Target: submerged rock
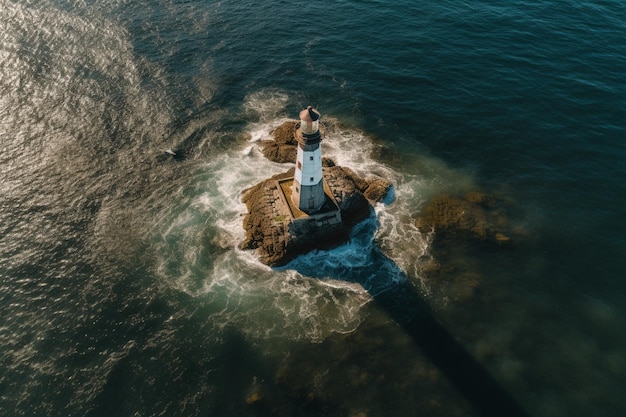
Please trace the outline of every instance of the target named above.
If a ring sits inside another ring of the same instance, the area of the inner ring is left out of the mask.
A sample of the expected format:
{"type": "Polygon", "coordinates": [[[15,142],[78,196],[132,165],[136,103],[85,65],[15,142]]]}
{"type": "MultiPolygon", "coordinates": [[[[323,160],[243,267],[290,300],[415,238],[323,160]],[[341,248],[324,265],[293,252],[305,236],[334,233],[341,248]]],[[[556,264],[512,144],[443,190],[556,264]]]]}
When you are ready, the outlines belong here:
{"type": "Polygon", "coordinates": [[[247,404],[251,406],[260,404],[263,400],[264,399],[262,395],[258,392],[253,392],[246,396],[246,404],[247,404]]]}
{"type": "Polygon", "coordinates": [[[262,380],[260,380],[255,376],[249,389],[245,397],[245,401],[248,406],[256,408],[260,407],[265,406],[266,400],[265,396],[263,392],[262,380]]]}
{"type": "Polygon", "coordinates": [[[388,315],[377,310],[377,306],[373,302],[365,313],[367,317],[356,332],[345,334],[334,333],[319,343],[294,345],[278,367],[273,381],[279,389],[292,399],[294,404],[299,404],[301,408],[282,415],[359,417],[408,414],[406,410],[423,410],[425,415],[470,415],[470,409],[457,409],[459,402],[449,402],[452,396],[457,395],[432,363],[422,355],[415,354],[415,344],[400,326],[389,326],[388,315]],[[419,392],[419,395],[407,395],[406,392],[419,392]],[[402,404],[404,409],[394,408],[396,404],[402,404]],[[439,404],[433,406],[433,400],[439,404]]]}
{"type": "Polygon", "coordinates": [[[484,250],[486,245],[494,249],[518,242],[523,234],[513,228],[507,214],[511,208],[509,203],[492,195],[480,192],[471,192],[461,197],[442,195],[434,197],[426,206],[416,223],[421,232],[432,237],[432,242],[429,253],[430,259],[424,262],[421,271],[431,282],[431,290],[442,294],[447,299],[464,302],[471,300],[482,291],[483,285],[484,264],[481,257],[492,252],[484,250]]]}
{"type": "Polygon", "coordinates": [[[417,219],[416,224],[422,231],[434,231],[437,239],[448,238],[454,238],[471,239],[481,241],[488,241],[502,244],[510,242],[509,232],[507,230],[508,220],[502,209],[498,209],[498,202],[494,197],[484,193],[472,192],[462,198],[445,195],[438,196],[432,199],[424,211],[423,216],[417,219]]]}

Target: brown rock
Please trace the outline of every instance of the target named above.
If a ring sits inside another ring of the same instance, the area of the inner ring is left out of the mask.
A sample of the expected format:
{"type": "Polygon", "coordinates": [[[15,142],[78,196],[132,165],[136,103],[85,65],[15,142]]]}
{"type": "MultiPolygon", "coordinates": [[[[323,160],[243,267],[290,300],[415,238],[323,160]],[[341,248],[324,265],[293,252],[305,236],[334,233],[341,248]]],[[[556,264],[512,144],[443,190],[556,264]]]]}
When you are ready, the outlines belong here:
{"type": "Polygon", "coordinates": [[[327,249],[338,245],[347,241],[351,227],[369,217],[372,209],[370,204],[359,187],[366,190],[375,183],[381,190],[388,186],[382,181],[375,181],[370,183],[357,175],[352,170],[338,166],[323,167],[324,180],[332,192],[341,212],[342,224],[327,227],[323,230],[302,230],[300,226],[296,227],[287,208],[282,203],[278,189],[277,180],[293,177],[293,169],[281,174],[276,175],[244,191],[242,198],[248,209],[243,221],[246,237],[239,247],[243,249],[257,250],[259,258],[263,263],[274,266],[282,265],[299,255],[314,249],[327,249]]]}
{"type": "MultiPolygon", "coordinates": [[[[370,216],[372,209],[369,201],[375,202],[383,199],[391,187],[391,183],[381,178],[364,179],[348,168],[337,166],[330,158],[323,158],[322,162],[324,181],[330,190],[341,212],[342,223],[326,224],[323,228],[315,225],[316,221],[311,222],[293,221],[291,212],[281,199],[282,192],[278,188],[277,180],[293,177],[294,169],[265,180],[243,192],[242,200],[249,210],[242,221],[247,235],[239,247],[243,249],[257,250],[259,258],[263,263],[274,266],[282,265],[299,255],[313,249],[324,249],[334,247],[348,240],[351,227],[370,216]]],[[[262,151],[266,158],[279,163],[295,163],[297,154],[297,142],[294,137],[294,130],[298,122],[294,121],[287,121],[275,129],[272,133],[274,140],[261,143],[262,151]]]]}
{"type": "Polygon", "coordinates": [[[322,157],[322,166],[325,167],[332,167],[336,165],[334,161],[331,159],[326,157],[322,157]]]}
{"type": "Polygon", "coordinates": [[[282,163],[295,162],[297,155],[297,146],[288,144],[280,144],[276,142],[272,141],[268,141],[261,144],[261,150],[264,156],[268,159],[274,162],[282,163]]]}
{"type": "Polygon", "coordinates": [[[343,175],[347,177],[347,179],[351,180],[356,188],[361,192],[365,192],[369,185],[367,181],[363,178],[358,175],[351,169],[347,167],[342,167],[343,175]]]}
{"type": "Polygon", "coordinates": [[[246,398],[246,404],[251,406],[260,404],[263,400],[263,396],[258,392],[251,392],[246,398]]]}
{"type": "Polygon", "coordinates": [[[465,195],[465,200],[470,202],[479,204],[486,207],[491,208],[495,206],[496,201],[494,197],[490,195],[480,192],[471,192],[465,195]]]}
{"type": "Polygon", "coordinates": [[[296,121],[286,121],[271,132],[274,140],[261,142],[261,150],[264,156],[268,159],[275,162],[282,163],[294,162],[296,160],[297,150],[297,143],[294,137],[294,130],[297,123],[296,121]]]}
{"type": "Polygon", "coordinates": [[[381,202],[389,192],[392,187],[391,181],[382,178],[376,177],[378,178],[368,179],[368,186],[363,195],[369,200],[375,202],[381,202]]]}
{"type": "Polygon", "coordinates": [[[363,190],[367,189],[367,181],[360,177],[349,168],[335,166],[324,169],[324,178],[332,192],[340,208],[343,221],[350,227],[369,217],[371,206],[363,194],[363,190]]]}
{"type": "Polygon", "coordinates": [[[294,131],[298,121],[287,121],[275,129],[271,132],[274,139],[277,144],[285,145],[283,144],[298,145],[294,138],[294,131]]]}
{"type": "Polygon", "coordinates": [[[500,243],[508,243],[511,239],[511,238],[503,234],[504,233],[497,232],[495,235],[495,239],[500,243]]]}

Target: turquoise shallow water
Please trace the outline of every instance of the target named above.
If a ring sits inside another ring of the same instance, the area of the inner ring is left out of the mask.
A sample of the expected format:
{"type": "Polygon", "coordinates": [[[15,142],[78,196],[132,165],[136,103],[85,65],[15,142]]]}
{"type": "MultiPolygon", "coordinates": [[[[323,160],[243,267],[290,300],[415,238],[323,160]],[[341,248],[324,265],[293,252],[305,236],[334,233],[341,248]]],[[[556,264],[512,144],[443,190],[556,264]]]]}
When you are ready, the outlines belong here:
{"type": "Polygon", "coordinates": [[[275,1],[261,3],[196,1],[81,2],[0,0],[0,186],[0,414],[17,416],[204,415],[470,415],[481,411],[404,329],[394,324],[393,303],[376,303],[366,290],[390,288],[407,279],[449,334],[531,415],[610,416],[626,414],[621,397],[626,381],[625,207],[626,7],[616,1],[413,2],[337,1],[327,4],[275,1]],[[287,169],[262,159],[256,141],[269,137],[269,130],[311,103],[335,129],[324,142],[325,154],[363,174],[375,173],[394,180],[396,201],[377,208],[371,224],[358,231],[350,245],[305,257],[283,270],[268,270],[236,245],[242,240],[240,192],[267,175],[287,169]],[[478,245],[449,248],[444,259],[451,276],[434,281],[422,273],[433,255],[429,239],[412,226],[430,198],[441,193],[460,195],[478,189],[494,193],[511,203],[510,221],[523,238],[507,249],[478,245]],[[255,393],[264,399],[257,405],[246,404],[255,393]]]}

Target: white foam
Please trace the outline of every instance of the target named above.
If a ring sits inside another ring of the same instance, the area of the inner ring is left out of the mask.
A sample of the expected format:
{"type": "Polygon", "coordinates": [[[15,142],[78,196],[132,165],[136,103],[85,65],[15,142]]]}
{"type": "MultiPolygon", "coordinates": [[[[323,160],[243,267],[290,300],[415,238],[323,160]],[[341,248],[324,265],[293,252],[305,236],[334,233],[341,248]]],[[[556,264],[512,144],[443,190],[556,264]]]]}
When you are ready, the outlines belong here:
{"type": "MultiPolygon", "coordinates": [[[[293,270],[277,271],[263,265],[257,260],[253,251],[241,251],[236,247],[243,239],[242,217],[247,209],[241,201],[241,191],[257,183],[261,179],[288,169],[290,164],[278,164],[267,160],[260,153],[250,151],[245,154],[235,151],[219,155],[202,167],[196,177],[196,195],[177,202],[178,207],[163,214],[157,225],[161,230],[158,247],[160,257],[157,269],[164,279],[191,296],[202,299],[213,304],[216,312],[208,318],[218,326],[235,325],[244,333],[255,338],[277,337],[318,340],[333,332],[350,332],[360,324],[360,308],[371,299],[360,285],[327,277],[321,279],[305,276],[293,270]],[[208,262],[205,253],[208,249],[215,251],[208,262]]],[[[276,119],[263,124],[260,131],[266,134],[283,121],[276,119]]],[[[355,262],[365,262],[359,250],[350,250],[355,262]]]]}
{"type": "MultiPolygon", "coordinates": [[[[272,138],[270,137],[269,137],[264,125],[261,125],[261,127],[254,129],[249,132],[250,138],[249,142],[254,143],[259,142],[263,140],[268,140],[272,138]]],[[[248,149],[249,147],[245,148],[248,149]]]]}
{"type": "MultiPolygon", "coordinates": [[[[377,175],[390,179],[394,184],[393,194],[389,196],[388,204],[377,204],[371,218],[355,227],[350,242],[329,251],[315,251],[299,257],[284,268],[276,270],[261,264],[253,251],[242,251],[236,247],[245,238],[241,221],[247,210],[241,200],[241,192],[270,176],[288,170],[292,164],[280,164],[269,161],[259,152],[254,152],[255,141],[271,137],[271,131],[287,119],[281,114],[286,103],[285,95],[275,91],[264,91],[247,97],[243,110],[251,119],[246,136],[253,139],[235,145],[231,151],[216,156],[198,170],[195,196],[186,203],[181,200],[179,209],[167,213],[162,223],[160,272],[180,290],[214,305],[210,319],[217,326],[233,325],[252,338],[277,338],[320,340],[333,332],[350,332],[361,322],[361,309],[373,298],[367,290],[380,292],[406,278],[420,279],[420,265],[428,256],[429,236],[423,236],[415,226],[413,216],[424,202],[422,191],[428,188],[428,180],[416,173],[399,173],[372,157],[376,144],[362,132],[334,127],[328,130],[323,145],[324,155],[366,177],[377,175]]],[[[428,284],[422,281],[423,288],[427,291],[428,284]]]]}
{"type": "Polygon", "coordinates": [[[287,94],[275,89],[263,89],[249,94],[245,97],[243,107],[244,111],[250,120],[257,119],[259,122],[264,123],[277,119],[284,111],[289,98],[287,94]]]}
{"type": "MultiPolygon", "coordinates": [[[[378,226],[375,236],[376,241],[387,255],[394,261],[399,268],[413,279],[421,280],[421,267],[423,260],[429,256],[430,236],[424,236],[415,225],[414,214],[418,213],[430,191],[428,181],[421,172],[411,173],[400,173],[373,158],[371,154],[375,151],[376,145],[364,132],[337,127],[328,132],[323,143],[323,154],[333,159],[339,165],[349,167],[363,177],[379,176],[391,180],[394,185],[392,191],[385,199],[385,203],[380,203],[375,206],[375,210],[378,226]]],[[[427,284],[422,282],[423,287],[427,290],[427,284]]]]}
{"type": "Polygon", "coordinates": [[[244,156],[250,156],[254,148],[253,146],[248,146],[242,150],[241,154],[244,156]]]}

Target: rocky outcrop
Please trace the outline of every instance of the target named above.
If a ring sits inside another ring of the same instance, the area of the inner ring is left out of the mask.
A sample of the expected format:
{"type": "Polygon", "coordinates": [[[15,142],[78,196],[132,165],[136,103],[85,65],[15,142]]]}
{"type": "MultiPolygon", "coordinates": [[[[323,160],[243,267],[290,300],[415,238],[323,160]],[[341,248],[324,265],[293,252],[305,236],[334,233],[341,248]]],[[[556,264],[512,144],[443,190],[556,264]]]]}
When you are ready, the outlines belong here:
{"type": "MultiPolygon", "coordinates": [[[[294,221],[278,181],[293,178],[294,168],[267,179],[244,191],[242,201],[246,204],[248,211],[243,220],[246,237],[240,247],[244,249],[256,250],[261,262],[273,266],[283,265],[299,255],[314,249],[328,249],[348,240],[351,227],[364,220],[371,214],[371,203],[382,201],[392,188],[391,182],[379,177],[363,178],[347,167],[336,166],[332,160],[323,158],[323,172],[324,180],[341,213],[341,223],[317,226],[315,222],[294,221]]],[[[292,138],[297,121],[288,121],[273,131],[274,141],[263,142],[262,149],[265,156],[276,162],[292,162],[296,161],[297,142],[292,138]]]]}
{"type": "MultiPolygon", "coordinates": [[[[288,177],[289,172],[282,174],[276,175],[244,191],[242,201],[248,206],[248,212],[244,218],[243,223],[246,234],[244,242],[240,245],[242,249],[259,249],[261,261],[266,264],[274,264],[284,256],[287,250],[288,228],[287,220],[291,218],[287,208],[281,206],[277,185],[277,180],[288,177]]],[[[293,169],[289,171],[293,173],[293,169]]]]}
{"type": "MultiPolygon", "coordinates": [[[[323,167],[324,180],[332,192],[341,213],[342,220],[340,224],[326,226],[322,229],[312,228],[302,230],[302,225],[295,225],[289,209],[282,201],[278,183],[279,180],[293,178],[294,169],[281,174],[276,175],[244,191],[242,199],[249,211],[244,218],[243,225],[246,232],[246,237],[240,248],[257,250],[260,261],[268,265],[275,266],[283,265],[299,255],[314,249],[328,249],[348,241],[351,227],[364,220],[370,215],[371,203],[379,200],[368,200],[364,194],[371,188],[391,190],[391,182],[380,178],[363,179],[348,168],[337,166],[323,167]]],[[[380,201],[386,195],[382,194],[380,201]]]]}
{"type": "MultiPolygon", "coordinates": [[[[294,121],[287,121],[276,128],[271,132],[273,139],[264,141],[260,144],[263,155],[268,159],[274,162],[281,163],[294,163],[296,160],[298,144],[294,137],[294,131],[298,122],[294,121]]],[[[327,167],[336,165],[333,160],[324,157],[322,161],[323,166],[327,167]]]]}
{"type": "Polygon", "coordinates": [[[293,163],[296,161],[297,149],[297,143],[294,137],[294,129],[298,122],[294,121],[287,121],[272,131],[272,135],[274,140],[262,142],[261,149],[264,156],[271,161],[281,163],[293,163]]]}
{"type": "Polygon", "coordinates": [[[343,221],[349,226],[353,226],[368,217],[370,213],[370,203],[382,201],[389,191],[392,185],[390,181],[379,177],[375,177],[366,179],[361,177],[349,168],[338,166],[324,168],[325,180],[332,192],[341,210],[343,221]]]}

